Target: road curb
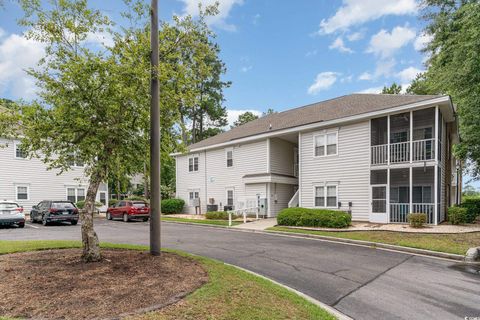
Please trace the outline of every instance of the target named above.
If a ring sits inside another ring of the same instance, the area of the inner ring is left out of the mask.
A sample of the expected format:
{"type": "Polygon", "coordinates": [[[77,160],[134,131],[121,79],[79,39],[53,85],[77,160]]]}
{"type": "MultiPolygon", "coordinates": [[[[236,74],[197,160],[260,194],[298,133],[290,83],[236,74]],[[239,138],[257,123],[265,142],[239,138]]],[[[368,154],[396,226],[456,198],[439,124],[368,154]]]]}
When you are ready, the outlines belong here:
{"type": "MultiPolygon", "coordinates": [[[[367,241],[339,238],[327,236],[307,234],[303,234],[291,232],[279,231],[271,231],[257,230],[233,228],[227,226],[223,226],[191,223],[189,222],[165,221],[165,222],[206,227],[221,228],[225,230],[239,232],[245,232],[260,233],[270,235],[278,235],[286,237],[309,239],[333,242],[344,244],[348,244],[373,248],[399,252],[412,254],[431,257],[452,260],[459,262],[465,262],[465,256],[463,255],[454,254],[414,248],[400,246],[388,244],[367,241]]],[[[466,263],[472,263],[471,261],[466,263]]]]}
{"type": "Polygon", "coordinates": [[[325,310],[336,317],[337,319],[342,320],[353,320],[353,319],[334,308],[308,295],[293,288],[276,281],[267,277],[252,271],[235,265],[223,262],[225,265],[233,267],[248,273],[266,280],[284,288],[290,291],[312,303],[321,308],[325,310]]]}

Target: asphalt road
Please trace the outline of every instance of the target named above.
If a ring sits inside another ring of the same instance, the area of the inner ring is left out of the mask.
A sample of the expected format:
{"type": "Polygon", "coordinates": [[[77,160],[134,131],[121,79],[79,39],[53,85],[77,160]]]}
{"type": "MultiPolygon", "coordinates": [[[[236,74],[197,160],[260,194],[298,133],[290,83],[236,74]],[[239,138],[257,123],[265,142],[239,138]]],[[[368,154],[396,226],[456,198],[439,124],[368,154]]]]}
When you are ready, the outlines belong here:
{"type": "MultiPolygon", "coordinates": [[[[163,223],[162,235],[163,246],[213,258],[251,270],[298,290],[333,307],[351,317],[357,319],[463,319],[467,317],[480,317],[480,274],[478,269],[470,269],[460,264],[450,261],[351,245],[315,240],[198,226],[163,223]]],[[[125,223],[117,221],[96,220],[96,229],[101,241],[149,245],[148,223],[140,222],[125,223]]],[[[10,228],[0,228],[0,240],[53,239],[80,239],[80,227],[67,225],[50,226],[44,227],[38,224],[32,225],[28,223],[24,229],[10,228]]]]}

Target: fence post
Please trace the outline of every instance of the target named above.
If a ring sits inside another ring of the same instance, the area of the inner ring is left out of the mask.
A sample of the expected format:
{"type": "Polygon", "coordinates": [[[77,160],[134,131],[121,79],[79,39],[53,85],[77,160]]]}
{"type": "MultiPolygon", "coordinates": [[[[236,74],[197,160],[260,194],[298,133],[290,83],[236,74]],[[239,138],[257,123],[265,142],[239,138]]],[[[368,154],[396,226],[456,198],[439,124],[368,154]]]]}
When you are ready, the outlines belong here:
{"type": "Polygon", "coordinates": [[[228,211],[229,221],[229,227],[233,226],[232,225],[232,212],[230,211],[228,211]]]}
{"type": "Polygon", "coordinates": [[[259,212],[260,208],[258,206],[256,209],[256,220],[260,219],[259,218],[259,212]]]}
{"type": "Polygon", "coordinates": [[[243,223],[244,223],[248,222],[246,220],[246,210],[244,210],[243,213],[243,223]]]}

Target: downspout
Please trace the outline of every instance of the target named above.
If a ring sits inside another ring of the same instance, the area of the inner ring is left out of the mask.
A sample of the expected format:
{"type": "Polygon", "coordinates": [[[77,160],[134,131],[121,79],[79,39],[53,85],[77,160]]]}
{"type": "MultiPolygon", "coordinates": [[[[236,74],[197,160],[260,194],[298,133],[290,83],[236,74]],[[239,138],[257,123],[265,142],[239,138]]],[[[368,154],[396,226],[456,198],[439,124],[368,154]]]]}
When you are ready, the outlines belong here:
{"type": "MultiPolygon", "coordinates": [[[[207,152],[205,149],[204,154],[204,161],[205,181],[205,208],[207,208],[208,202],[208,192],[207,169],[207,152]]],[[[201,210],[201,205],[200,207],[200,212],[201,210]]]]}

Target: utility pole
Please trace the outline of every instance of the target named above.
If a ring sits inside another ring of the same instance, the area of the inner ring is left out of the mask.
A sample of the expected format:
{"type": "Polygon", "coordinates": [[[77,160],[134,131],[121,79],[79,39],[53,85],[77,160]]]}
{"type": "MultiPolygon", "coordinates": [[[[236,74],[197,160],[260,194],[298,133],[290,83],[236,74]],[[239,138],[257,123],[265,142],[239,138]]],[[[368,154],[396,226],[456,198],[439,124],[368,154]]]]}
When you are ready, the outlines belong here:
{"type": "Polygon", "coordinates": [[[159,96],[159,81],[158,77],[159,65],[159,49],[158,26],[158,0],[151,0],[151,98],[150,121],[150,184],[151,188],[150,207],[150,254],[157,256],[161,254],[161,241],[160,237],[161,221],[160,216],[161,210],[160,175],[160,119],[159,96]]]}

